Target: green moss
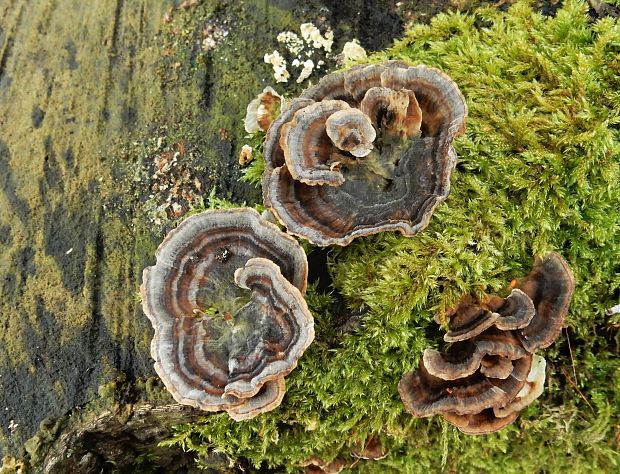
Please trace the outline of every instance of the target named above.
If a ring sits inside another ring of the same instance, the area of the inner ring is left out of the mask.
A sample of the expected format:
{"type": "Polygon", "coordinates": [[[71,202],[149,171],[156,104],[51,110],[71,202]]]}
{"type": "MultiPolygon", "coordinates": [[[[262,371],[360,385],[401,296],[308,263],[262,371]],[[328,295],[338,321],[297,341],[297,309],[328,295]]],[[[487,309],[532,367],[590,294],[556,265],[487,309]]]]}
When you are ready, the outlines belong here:
{"type": "Polygon", "coordinates": [[[347,455],[355,444],[377,434],[390,454],[385,460],[358,464],[358,472],[578,472],[611,472],[619,467],[618,436],[620,405],[617,328],[603,310],[617,303],[620,292],[620,210],[620,26],[609,18],[590,24],[585,3],[568,0],[552,19],[535,13],[528,2],[519,2],[504,12],[484,8],[470,15],[455,13],[437,16],[429,25],[416,25],[392,49],[371,58],[376,61],[393,58],[440,67],[458,83],[469,104],[468,132],[455,143],[459,157],[449,199],[438,208],[427,230],[412,239],[388,233],[355,241],[351,246],[331,252],[330,267],[336,289],[351,308],[367,311],[356,333],[337,334],[334,316],[329,314],[331,295],[321,295],[312,287],[308,300],[317,320],[317,338],[287,380],[287,394],[280,408],[249,421],[236,423],[225,414],[212,415],[205,423],[180,426],[172,442],[205,455],[210,448],[234,458],[249,458],[255,465],[284,466],[289,470],[312,454],[327,459],[347,455]],[[577,285],[568,320],[569,325],[554,346],[540,353],[548,359],[548,384],[543,396],[523,412],[517,422],[499,433],[479,437],[463,435],[437,418],[415,419],[405,413],[396,386],[403,373],[415,366],[424,348],[440,346],[441,333],[432,317],[441,316],[465,293],[507,295],[510,280],[526,275],[531,267],[534,253],[557,249],[573,267],[577,285]]]}

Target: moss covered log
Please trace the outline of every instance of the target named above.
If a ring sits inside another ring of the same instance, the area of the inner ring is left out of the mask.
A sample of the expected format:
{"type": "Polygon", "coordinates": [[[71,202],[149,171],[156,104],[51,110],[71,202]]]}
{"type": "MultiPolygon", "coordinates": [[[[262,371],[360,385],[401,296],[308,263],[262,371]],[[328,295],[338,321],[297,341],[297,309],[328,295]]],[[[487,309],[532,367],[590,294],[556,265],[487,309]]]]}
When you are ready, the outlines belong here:
{"type": "MultiPolygon", "coordinates": [[[[131,440],[143,419],[167,426],[181,421],[178,406],[169,418],[155,407],[171,401],[154,383],[148,348],[152,331],[136,297],[142,268],[153,263],[156,245],[181,217],[205,207],[258,202],[260,191],[244,181],[236,158],[243,143],[258,145],[261,137],[244,138],[243,117],[248,101],[274,79],[262,57],[279,46],[275,35],[307,21],[334,28],[337,47],[357,36],[368,49],[385,48],[395,35],[403,39],[368,60],[398,59],[440,67],[458,83],[470,107],[467,133],[455,143],[459,158],[448,200],[437,209],[427,230],[412,239],[390,234],[359,239],[345,249],[308,249],[313,280],[307,299],[317,322],[317,338],[289,378],[282,407],[241,424],[220,413],[201,419],[189,412],[161,448],[154,446],[168,431],[163,429],[125,453],[76,451],[96,469],[167,469],[183,448],[205,466],[297,472],[310,456],[354,462],[351,456],[366,440],[378,439],[389,455],[380,461],[355,461],[356,472],[613,472],[620,465],[619,317],[604,312],[620,301],[620,27],[614,18],[594,19],[585,2],[569,0],[556,13],[553,1],[541,9],[555,14],[545,18],[534,3],[438,15],[426,26],[412,22],[427,19],[443,2],[422,9],[414,2],[351,2],[350,8],[331,2],[245,1],[102,1],[91,7],[74,0],[29,3],[15,0],[0,4],[0,449],[38,470],[67,447],[65,440],[88,449],[78,435],[116,431],[131,440]],[[548,360],[547,390],[512,426],[494,435],[467,437],[436,418],[414,419],[406,413],[396,391],[401,374],[416,367],[424,347],[441,348],[445,313],[463,294],[507,296],[511,279],[526,275],[536,254],[549,250],[560,252],[574,269],[577,285],[566,328],[555,345],[540,353],[548,360]]],[[[303,86],[292,82],[279,90],[295,96],[303,86]]],[[[3,470],[16,471],[23,462],[6,458],[3,470]]],[[[256,179],[261,163],[257,159],[244,178],[256,179]]],[[[56,473],[74,464],[57,464],[56,473]]]]}

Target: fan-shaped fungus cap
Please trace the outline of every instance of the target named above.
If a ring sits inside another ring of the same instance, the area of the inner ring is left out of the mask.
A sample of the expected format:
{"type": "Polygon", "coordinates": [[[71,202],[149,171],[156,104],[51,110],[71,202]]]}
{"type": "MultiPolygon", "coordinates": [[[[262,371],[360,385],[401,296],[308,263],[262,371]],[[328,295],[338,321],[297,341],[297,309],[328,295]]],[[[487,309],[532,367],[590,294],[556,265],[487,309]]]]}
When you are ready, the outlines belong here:
{"type": "Polygon", "coordinates": [[[432,349],[426,349],[423,354],[423,363],[429,373],[434,376],[446,380],[453,380],[469,376],[476,372],[480,367],[484,356],[489,355],[504,357],[509,360],[514,360],[524,357],[528,354],[514,333],[509,331],[500,331],[495,328],[490,328],[472,340],[458,342],[452,345],[446,354],[432,349]]]}
{"type": "Polygon", "coordinates": [[[243,403],[226,410],[230,417],[237,421],[241,421],[252,418],[259,414],[267,412],[279,406],[285,394],[285,384],[284,377],[264,383],[257,394],[251,397],[243,399],[243,403]]]}
{"type": "Polygon", "coordinates": [[[357,448],[352,450],[351,456],[361,459],[376,460],[384,459],[390,453],[382,445],[378,437],[374,436],[367,440],[363,447],[357,448]]]}
{"type": "Polygon", "coordinates": [[[526,379],[526,383],[514,399],[505,406],[499,407],[487,408],[479,413],[473,414],[460,415],[455,413],[444,413],[443,415],[446,420],[456,426],[463,432],[467,434],[486,434],[498,431],[512,423],[516,420],[521,410],[542,394],[544,386],[545,374],[545,359],[534,354],[530,371],[526,379]]]}
{"type": "Polygon", "coordinates": [[[254,396],[266,381],[278,379],[288,374],[297,365],[297,361],[314,338],[313,318],[300,291],[283,277],[278,266],[271,261],[264,258],[250,258],[244,267],[236,269],[234,279],[238,287],[252,291],[252,301],[240,309],[235,316],[235,326],[232,330],[232,348],[236,349],[228,353],[228,363],[229,383],[225,386],[224,394],[244,398],[254,396]],[[258,323],[261,331],[249,332],[257,318],[261,319],[258,323]]]}
{"type": "Polygon", "coordinates": [[[414,416],[424,417],[448,412],[460,415],[478,413],[487,408],[505,405],[515,398],[523,386],[531,366],[533,356],[529,355],[525,357],[512,362],[513,368],[511,373],[506,379],[495,379],[489,378],[478,372],[470,376],[450,381],[440,379],[429,374],[422,361],[417,371],[406,373],[399,383],[398,389],[405,408],[414,416]]]}
{"type": "Polygon", "coordinates": [[[283,126],[292,120],[297,111],[315,102],[311,100],[298,98],[293,100],[288,107],[270,126],[263,145],[263,153],[265,161],[265,171],[267,177],[275,169],[284,165],[285,161],[284,152],[280,146],[280,137],[283,126]]]}
{"type": "Polygon", "coordinates": [[[266,132],[271,124],[278,116],[283,108],[283,98],[272,88],[268,86],[264,88],[263,92],[260,94],[248,104],[244,123],[246,132],[253,133],[261,130],[266,132]]]}
{"type": "Polygon", "coordinates": [[[291,121],[282,126],[280,144],[283,151],[287,167],[293,178],[309,185],[318,185],[322,184],[337,185],[342,184],[344,177],[339,171],[332,170],[331,162],[334,146],[326,130],[326,123],[331,116],[339,111],[350,108],[346,102],[335,100],[312,103],[297,111],[291,121]]]}
{"type": "Polygon", "coordinates": [[[487,377],[492,378],[504,379],[510,376],[513,369],[511,359],[502,356],[494,355],[488,355],[488,354],[482,357],[480,365],[480,372],[487,377]]]}
{"type": "MultiPolygon", "coordinates": [[[[435,69],[424,66],[411,67],[401,62],[389,62],[359,67],[326,76],[315,86],[302,94],[302,100],[310,101],[309,107],[317,107],[315,103],[345,102],[353,109],[366,115],[370,123],[375,122],[376,137],[370,150],[371,135],[366,123],[369,138],[352,137],[351,143],[363,142],[362,148],[344,145],[342,138],[350,137],[351,133],[329,132],[342,153],[334,152],[333,148],[323,146],[311,148],[319,154],[307,153],[301,163],[282,145],[282,134],[290,129],[283,128],[284,116],[276,121],[267,133],[264,149],[266,169],[263,179],[263,191],[266,204],[290,233],[303,237],[318,245],[348,245],[354,238],[386,231],[398,231],[407,236],[414,235],[427,225],[436,206],[446,198],[449,191],[451,171],[456,162],[456,154],[452,145],[453,138],[463,132],[467,110],[464,99],[457,87],[446,75],[435,69]]],[[[296,121],[290,115],[289,122],[296,121]]]]}
{"type": "Polygon", "coordinates": [[[491,407],[478,413],[462,415],[454,413],[447,413],[443,414],[444,419],[458,428],[462,432],[466,434],[474,434],[476,435],[489,434],[500,430],[514,422],[518,416],[518,412],[514,412],[504,417],[496,417],[491,407]]]}
{"type": "Polygon", "coordinates": [[[513,413],[517,413],[534,401],[543,393],[544,389],[546,362],[544,358],[538,355],[534,355],[531,369],[527,377],[525,385],[513,400],[505,406],[493,409],[495,416],[500,417],[505,417],[509,416],[513,413]]]}
{"type": "Polygon", "coordinates": [[[376,133],[368,116],[357,109],[349,108],[350,109],[341,110],[329,116],[325,124],[327,134],[336,147],[351,154],[356,157],[365,157],[370,153],[373,147],[372,144],[376,137],[376,133]]]}
{"type": "Polygon", "coordinates": [[[504,303],[497,311],[501,316],[496,320],[495,325],[499,330],[514,330],[523,328],[529,325],[535,313],[534,304],[528,295],[519,289],[513,289],[510,295],[504,301],[504,303]]]}
{"type": "Polygon", "coordinates": [[[523,345],[528,351],[533,352],[541,348],[546,348],[556,339],[564,325],[575,284],[573,274],[566,261],[558,253],[550,252],[541,257],[537,257],[532,272],[518,283],[517,287],[530,297],[533,302],[536,312],[530,323],[519,331],[523,345]]]}
{"type": "Polygon", "coordinates": [[[341,458],[336,458],[329,462],[326,462],[316,456],[313,456],[301,464],[304,469],[304,474],[337,474],[347,467],[347,462],[341,458]]]}
{"type": "Polygon", "coordinates": [[[572,272],[562,257],[556,253],[549,253],[537,259],[533,270],[505,300],[494,295],[478,305],[468,296],[455,308],[450,337],[444,339],[457,341],[445,354],[432,349],[425,350],[418,370],[404,375],[399,384],[399,391],[406,409],[415,416],[443,415],[446,420],[467,434],[482,434],[494,432],[513,422],[521,410],[542,394],[545,380],[545,359],[533,354],[536,349],[550,345],[561,329],[574,287],[572,272]],[[496,315],[489,326],[488,314],[496,315]],[[505,396],[497,396],[500,386],[505,396]]]}
{"type": "Polygon", "coordinates": [[[455,342],[469,339],[481,333],[490,327],[493,326],[500,316],[498,313],[494,313],[479,305],[474,303],[471,297],[466,297],[459,303],[450,319],[450,330],[444,336],[445,342],[455,342]]]}
{"type": "Polygon", "coordinates": [[[219,211],[209,211],[190,217],[169,233],[156,252],[157,265],[145,269],[141,288],[144,310],[155,330],[151,351],[157,373],[177,401],[209,411],[229,410],[234,419],[244,419],[273,408],[281,401],[284,391],[283,377],[295,367],[298,359],[314,337],[313,320],[303,299],[307,276],[307,262],[304,252],[295,240],[283,233],[274,225],[265,221],[253,209],[231,209],[219,211]]]}
{"type": "Polygon", "coordinates": [[[403,90],[397,91],[383,87],[373,87],[367,91],[360,105],[360,110],[370,118],[372,125],[379,128],[383,128],[388,136],[393,137],[406,139],[419,136],[421,132],[422,113],[414,93],[408,90],[403,90]]]}

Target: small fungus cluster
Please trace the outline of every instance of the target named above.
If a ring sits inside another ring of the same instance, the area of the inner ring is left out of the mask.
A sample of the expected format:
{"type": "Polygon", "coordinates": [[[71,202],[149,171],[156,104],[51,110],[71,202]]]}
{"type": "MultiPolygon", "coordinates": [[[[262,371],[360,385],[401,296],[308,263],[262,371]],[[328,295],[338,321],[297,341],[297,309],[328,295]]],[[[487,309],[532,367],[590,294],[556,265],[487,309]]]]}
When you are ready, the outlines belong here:
{"type": "Polygon", "coordinates": [[[467,110],[464,98],[455,83],[439,70],[423,66],[410,66],[398,60],[358,67],[324,76],[317,85],[307,90],[288,107],[269,127],[264,144],[265,171],[263,178],[263,195],[265,203],[290,233],[304,238],[317,245],[348,245],[354,238],[386,231],[398,231],[407,236],[414,235],[427,225],[434,209],[449,193],[450,175],[456,161],[456,154],[452,145],[453,138],[463,132],[467,110]]]}
{"type": "Polygon", "coordinates": [[[548,347],[557,338],[563,326],[574,287],[573,274],[565,261],[559,254],[551,252],[541,258],[537,258],[532,272],[518,283],[507,298],[492,297],[483,303],[477,303],[470,298],[464,299],[453,312],[450,331],[445,334],[444,340],[452,344],[445,354],[429,348],[425,350],[418,369],[405,374],[399,384],[399,391],[406,409],[414,416],[423,417],[439,414],[467,434],[485,434],[499,430],[516,420],[520,411],[543,393],[546,360],[533,352],[548,347]]]}
{"type": "Polygon", "coordinates": [[[247,208],[205,212],[188,218],[169,234],[157,249],[157,265],[144,269],[142,289],[143,307],[155,330],[151,351],[157,373],[177,401],[209,411],[227,411],[234,420],[243,420],[279,406],[285,391],[284,377],[296,367],[297,361],[314,338],[313,318],[304,299],[308,269],[305,253],[296,241],[265,220],[254,210],[247,208]]]}
{"type": "Polygon", "coordinates": [[[377,437],[372,437],[363,444],[356,445],[351,451],[348,456],[339,456],[328,462],[316,456],[312,456],[301,463],[301,467],[304,467],[304,474],[337,474],[348,468],[349,469],[353,468],[358,464],[360,460],[381,460],[388,456],[389,452],[385,449],[377,437]]]}

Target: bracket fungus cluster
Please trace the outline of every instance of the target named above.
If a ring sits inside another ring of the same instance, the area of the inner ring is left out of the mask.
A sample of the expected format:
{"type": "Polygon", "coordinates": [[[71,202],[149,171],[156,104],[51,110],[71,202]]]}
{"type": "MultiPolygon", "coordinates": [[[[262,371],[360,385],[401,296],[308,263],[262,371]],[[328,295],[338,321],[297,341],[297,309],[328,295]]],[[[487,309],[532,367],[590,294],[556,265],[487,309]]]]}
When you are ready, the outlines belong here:
{"type": "Polygon", "coordinates": [[[399,384],[399,392],[406,408],[413,416],[423,417],[438,414],[467,434],[482,434],[494,432],[514,422],[520,410],[542,394],[545,378],[545,359],[533,353],[552,344],[563,327],[574,287],[573,275],[567,263],[559,254],[551,252],[536,260],[532,272],[518,283],[507,298],[492,297],[483,303],[477,303],[469,298],[464,299],[455,310],[451,318],[451,327],[443,340],[453,343],[445,353],[430,349],[425,350],[418,369],[405,374],[399,384]]]}
{"type": "Polygon", "coordinates": [[[280,404],[285,390],[284,377],[295,368],[299,359],[314,337],[313,319],[304,300],[308,270],[305,253],[295,240],[264,220],[252,209],[230,209],[219,211],[208,211],[190,217],[169,233],[156,252],[157,262],[144,270],[141,290],[144,310],[155,330],[151,351],[157,373],[177,401],[209,411],[227,411],[234,420],[243,420],[272,409],[280,404]]]}
{"type": "Polygon", "coordinates": [[[398,60],[357,67],[325,76],[317,84],[292,101],[288,107],[269,127],[264,144],[265,170],[262,181],[264,201],[288,231],[321,246],[334,245],[348,245],[354,238],[384,231],[398,231],[407,236],[414,235],[426,226],[435,208],[449,193],[450,175],[457,158],[452,144],[453,138],[464,131],[467,108],[463,97],[455,83],[441,71],[425,66],[411,66],[398,60]]]}

